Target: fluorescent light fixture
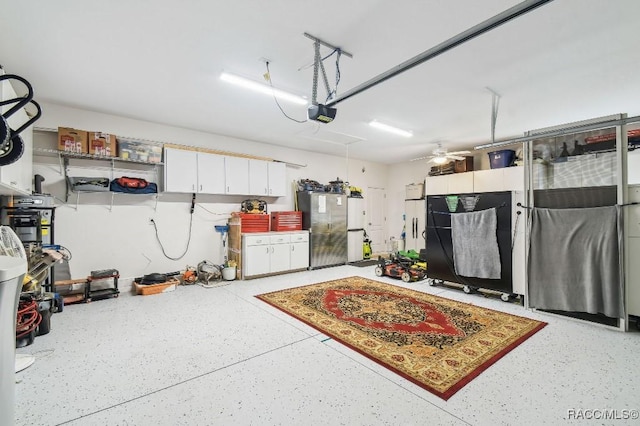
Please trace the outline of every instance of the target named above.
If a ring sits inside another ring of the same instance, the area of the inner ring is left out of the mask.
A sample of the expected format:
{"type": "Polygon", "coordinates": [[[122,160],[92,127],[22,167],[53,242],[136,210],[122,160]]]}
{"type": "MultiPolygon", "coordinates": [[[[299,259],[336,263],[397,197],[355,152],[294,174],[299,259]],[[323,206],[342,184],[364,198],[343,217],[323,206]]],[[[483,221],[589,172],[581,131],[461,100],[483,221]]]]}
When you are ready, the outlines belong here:
{"type": "Polygon", "coordinates": [[[380,122],[376,121],[378,120],[373,120],[368,124],[371,126],[378,129],[392,133],[398,135],[405,137],[409,137],[413,136],[412,132],[400,129],[380,122]]]}
{"type": "Polygon", "coordinates": [[[436,164],[440,164],[438,165],[445,164],[447,161],[447,157],[435,157],[431,160],[436,164]]]}
{"type": "Polygon", "coordinates": [[[255,81],[231,74],[223,72],[220,77],[223,81],[245,88],[261,93],[294,103],[301,105],[309,104],[307,100],[299,96],[274,88],[269,85],[262,84],[255,81]]]}

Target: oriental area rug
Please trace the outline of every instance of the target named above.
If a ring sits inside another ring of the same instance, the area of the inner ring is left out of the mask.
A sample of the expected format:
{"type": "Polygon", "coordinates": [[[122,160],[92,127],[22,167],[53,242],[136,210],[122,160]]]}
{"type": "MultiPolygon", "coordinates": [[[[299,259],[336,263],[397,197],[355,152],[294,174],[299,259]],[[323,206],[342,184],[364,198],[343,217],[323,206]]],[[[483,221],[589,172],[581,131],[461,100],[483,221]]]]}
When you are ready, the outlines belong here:
{"type": "Polygon", "coordinates": [[[256,297],[309,325],[445,400],[449,398],[491,365],[544,327],[546,323],[480,307],[360,277],[350,277],[341,279],[263,294],[256,297]]]}

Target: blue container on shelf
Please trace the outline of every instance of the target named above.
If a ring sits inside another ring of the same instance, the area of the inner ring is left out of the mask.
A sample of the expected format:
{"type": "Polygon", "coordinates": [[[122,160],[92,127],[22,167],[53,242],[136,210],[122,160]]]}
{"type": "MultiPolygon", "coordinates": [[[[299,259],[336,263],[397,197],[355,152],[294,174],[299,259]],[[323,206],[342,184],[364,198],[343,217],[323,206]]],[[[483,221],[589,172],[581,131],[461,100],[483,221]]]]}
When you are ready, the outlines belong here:
{"type": "Polygon", "coordinates": [[[498,150],[500,151],[489,152],[490,165],[491,169],[495,169],[500,168],[509,167],[513,165],[515,158],[515,150],[498,150]]]}

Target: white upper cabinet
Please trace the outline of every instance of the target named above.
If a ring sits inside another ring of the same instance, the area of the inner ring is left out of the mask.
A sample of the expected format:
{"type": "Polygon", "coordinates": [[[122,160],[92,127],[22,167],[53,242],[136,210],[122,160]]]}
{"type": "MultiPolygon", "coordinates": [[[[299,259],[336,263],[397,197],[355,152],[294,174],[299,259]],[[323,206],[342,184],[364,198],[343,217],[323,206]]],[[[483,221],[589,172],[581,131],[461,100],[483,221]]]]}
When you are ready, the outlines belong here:
{"type": "Polygon", "coordinates": [[[268,161],[232,156],[227,156],[204,152],[174,148],[165,148],[164,152],[165,172],[165,192],[241,195],[250,195],[262,197],[270,196],[277,197],[287,195],[286,172],[286,163],[268,161]]]}
{"type": "Polygon", "coordinates": [[[286,163],[276,162],[271,162],[267,162],[268,168],[268,185],[269,183],[268,194],[270,196],[287,196],[286,168],[286,163]]]}
{"type": "Polygon", "coordinates": [[[245,195],[249,194],[249,159],[247,158],[230,156],[225,156],[226,194],[230,194],[245,195]]]}
{"type": "Polygon", "coordinates": [[[249,195],[261,196],[265,196],[269,195],[269,175],[268,162],[262,160],[250,159],[249,162],[249,195]]]}
{"type": "Polygon", "coordinates": [[[249,194],[257,196],[272,196],[277,197],[286,195],[286,167],[285,163],[276,162],[251,159],[249,162],[249,194]]]}
{"type": "Polygon", "coordinates": [[[208,194],[224,194],[226,185],[225,168],[225,157],[220,155],[198,152],[197,160],[198,180],[198,192],[208,194]]]}
{"type": "Polygon", "coordinates": [[[167,192],[192,193],[197,192],[198,176],[198,153],[194,151],[170,148],[164,148],[164,161],[165,165],[164,174],[164,190],[167,192]]]}
{"type": "Polygon", "coordinates": [[[438,195],[491,192],[514,191],[523,191],[525,182],[524,179],[524,167],[520,166],[503,168],[482,170],[471,172],[457,173],[439,176],[430,176],[425,179],[425,189],[426,195],[438,195]]]}

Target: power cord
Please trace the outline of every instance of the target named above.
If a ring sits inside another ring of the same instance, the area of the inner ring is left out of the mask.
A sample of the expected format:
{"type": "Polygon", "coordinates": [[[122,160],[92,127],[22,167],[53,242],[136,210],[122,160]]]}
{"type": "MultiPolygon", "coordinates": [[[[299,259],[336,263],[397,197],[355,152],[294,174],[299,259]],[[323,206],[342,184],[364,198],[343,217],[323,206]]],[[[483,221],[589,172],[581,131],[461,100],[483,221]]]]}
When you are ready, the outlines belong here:
{"type": "Polygon", "coordinates": [[[188,252],[192,235],[193,214],[194,212],[196,196],[194,192],[192,195],[190,210],[190,218],[188,239],[186,247],[183,253],[178,257],[172,257],[167,254],[163,245],[160,239],[157,226],[154,219],[150,219],[151,223],[154,227],[156,239],[160,246],[161,250],[163,254],[167,259],[174,260],[179,260],[183,258],[186,254],[188,252]]]}
{"type": "Polygon", "coordinates": [[[188,237],[187,245],[184,252],[178,257],[172,257],[167,254],[158,234],[158,229],[154,219],[150,220],[154,227],[156,239],[160,246],[161,250],[163,254],[167,259],[174,260],[180,260],[185,256],[189,249],[192,234],[192,230],[193,214],[190,214],[189,234],[188,237]]]}
{"type": "MultiPolygon", "coordinates": [[[[298,120],[289,116],[283,109],[280,104],[275,95],[273,93],[273,97],[276,104],[284,116],[290,120],[291,120],[298,123],[304,123],[308,121],[308,119],[302,120],[298,120]]],[[[269,62],[267,60],[266,65],[267,72],[265,76],[265,77],[268,81],[270,86],[273,90],[274,88],[271,77],[270,72],[269,66],[269,62]]]]}

